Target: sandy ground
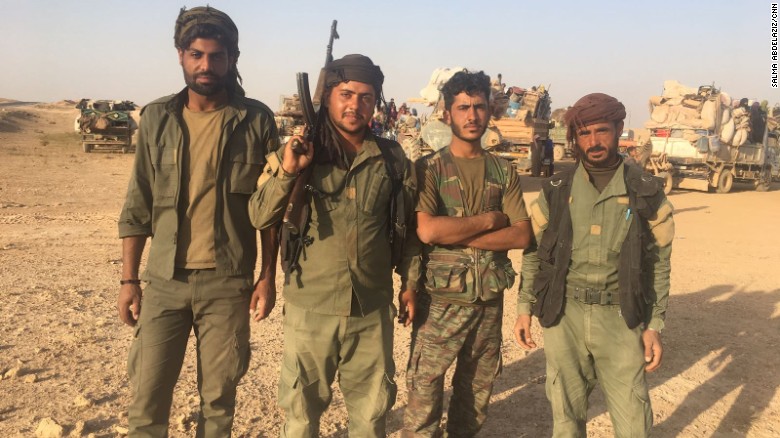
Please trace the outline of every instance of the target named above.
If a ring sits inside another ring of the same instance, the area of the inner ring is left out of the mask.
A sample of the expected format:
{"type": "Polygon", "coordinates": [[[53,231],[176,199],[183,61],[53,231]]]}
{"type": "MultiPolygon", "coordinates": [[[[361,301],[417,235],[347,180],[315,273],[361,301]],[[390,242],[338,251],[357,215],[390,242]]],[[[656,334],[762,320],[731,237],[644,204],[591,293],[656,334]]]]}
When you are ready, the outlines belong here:
{"type": "MultiPolygon", "coordinates": [[[[116,236],[116,221],[124,195],[133,156],[105,152],[83,153],[73,130],[74,109],[64,103],[32,106],[3,105],[0,109],[0,374],[0,437],[31,436],[44,429],[67,436],[120,436],[126,433],[129,392],[125,364],[132,331],[119,322],[115,308],[120,268],[120,242],[116,236]]],[[[734,192],[724,195],[678,191],[670,196],[676,208],[671,300],[664,340],[666,349],[663,368],[649,376],[657,436],[712,437],[780,437],[780,376],[776,368],[780,338],[780,237],[780,183],[768,193],[756,193],[748,186],[736,186],[734,192]]],[[[503,373],[496,383],[488,420],[480,437],[539,437],[551,434],[551,411],[544,393],[544,349],[526,352],[517,347],[511,337],[516,291],[507,293],[504,327],[503,373]]],[[[240,386],[234,432],[238,437],[277,436],[283,417],[275,402],[282,344],[281,299],[269,320],[253,325],[251,367],[240,386]]],[[[171,417],[172,437],[193,436],[198,404],[195,380],[196,367],[191,345],[176,392],[171,417]]],[[[391,436],[398,436],[406,400],[404,366],[408,357],[409,331],[397,327],[395,351],[399,396],[387,423],[391,436]]],[[[347,417],[339,392],[322,420],[322,437],[346,437],[347,417]]],[[[588,427],[590,437],[612,436],[611,425],[599,389],[592,396],[588,427]]],[[[523,178],[527,201],[538,195],[538,180],[523,178]]],[[[515,269],[520,269],[520,253],[514,252],[515,269]]]]}

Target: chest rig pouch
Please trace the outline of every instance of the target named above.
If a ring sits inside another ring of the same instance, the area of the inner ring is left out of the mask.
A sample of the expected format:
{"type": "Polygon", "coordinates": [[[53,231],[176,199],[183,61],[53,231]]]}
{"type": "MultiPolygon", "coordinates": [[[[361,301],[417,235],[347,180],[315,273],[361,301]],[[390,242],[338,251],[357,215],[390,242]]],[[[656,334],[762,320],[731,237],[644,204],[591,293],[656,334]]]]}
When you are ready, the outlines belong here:
{"type": "MultiPolygon", "coordinates": [[[[501,298],[504,290],[513,285],[516,274],[512,267],[506,251],[487,251],[461,246],[426,245],[424,249],[425,282],[423,287],[428,293],[438,296],[447,301],[458,303],[473,303],[479,300],[489,302],[501,298]]],[[[464,217],[469,216],[469,210],[466,205],[460,174],[448,147],[428,158],[428,169],[434,174],[438,191],[437,216],[464,217]]],[[[508,172],[513,171],[509,163],[488,153],[485,156],[485,179],[482,205],[477,209],[478,213],[493,211],[501,211],[503,195],[508,181],[508,172]]]]}

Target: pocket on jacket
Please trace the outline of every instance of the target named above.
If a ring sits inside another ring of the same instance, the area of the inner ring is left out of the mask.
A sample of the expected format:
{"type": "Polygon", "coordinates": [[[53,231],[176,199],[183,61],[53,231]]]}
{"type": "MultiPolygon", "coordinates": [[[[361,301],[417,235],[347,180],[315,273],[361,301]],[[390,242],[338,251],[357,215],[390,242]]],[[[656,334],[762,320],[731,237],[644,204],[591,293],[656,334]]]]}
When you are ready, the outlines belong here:
{"type": "Polygon", "coordinates": [[[452,293],[462,293],[465,289],[465,279],[468,269],[466,265],[459,264],[455,265],[451,264],[442,264],[429,262],[427,266],[426,275],[426,289],[431,292],[452,293]]]}
{"type": "Polygon", "coordinates": [[[532,288],[536,297],[536,301],[533,306],[532,311],[535,316],[541,320],[547,311],[554,312],[557,310],[546,308],[547,298],[555,272],[555,267],[551,263],[541,260],[539,262],[539,271],[537,272],[533,282],[532,288]]]}
{"type": "Polygon", "coordinates": [[[248,194],[252,194],[254,191],[259,177],[262,171],[262,163],[247,163],[239,161],[232,161],[231,167],[228,191],[231,193],[248,194]]]}
{"type": "Polygon", "coordinates": [[[150,157],[154,168],[157,170],[164,166],[171,166],[176,164],[176,158],[177,152],[175,147],[163,145],[150,145],[149,149],[150,157]]]}
{"type": "Polygon", "coordinates": [[[370,177],[368,187],[366,191],[363,195],[363,209],[364,213],[374,216],[379,216],[387,213],[389,206],[389,199],[391,187],[391,182],[389,177],[384,173],[374,172],[370,177]]]}
{"type": "Polygon", "coordinates": [[[626,239],[629,231],[630,226],[633,221],[633,215],[634,213],[629,210],[627,205],[620,209],[619,208],[617,225],[612,236],[609,236],[612,240],[609,247],[611,251],[616,252],[620,251],[623,243],[626,239]]]}
{"type": "Polygon", "coordinates": [[[513,285],[517,274],[512,267],[511,261],[502,262],[493,260],[488,264],[482,275],[483,299],[490,299],[494,298],[499,294],[513,285]]]}
{"type": "Polygon", "coordinates": [[[157,164],[155,171],[153,186],[153,192],[154,206],[161,207],[167,207],[175,205],[175,196],[179,185],[178,172],[176,165],[172,164],[157,164]]]}

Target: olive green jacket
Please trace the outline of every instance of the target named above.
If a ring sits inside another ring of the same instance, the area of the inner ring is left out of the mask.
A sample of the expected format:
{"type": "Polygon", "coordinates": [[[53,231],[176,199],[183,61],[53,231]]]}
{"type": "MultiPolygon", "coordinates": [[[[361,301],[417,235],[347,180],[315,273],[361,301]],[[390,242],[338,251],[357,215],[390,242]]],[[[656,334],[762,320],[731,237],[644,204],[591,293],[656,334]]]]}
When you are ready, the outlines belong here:
{"type": "MultiPolygon", "coordinates": [[[[329,164],[315,164],[309,183],[315,189],[309,196],[311,215],[307,235],[314,241],[304,248],[299,260],[301,270],[292,273],[284,289],[285,300],[299,307],[319,313],[334,315],[364,315],[393,302],[393,290],[391,252],[388,229],[391,183],[381,152],[373,136],[369,134],[349,169],[343,170],[329,164]],[[353,290],[357,307],[353,309],[353,290]]],[[[268,179],[261,182],[258,190],[250,200],[252,223],[260,230],[281,222],[295,178],[284,174],[282,168],[276,168],[268,179]]],[[[416,195],[416,176],[409,161],[405,159],[403,189],[407,215],[407,231],[402,260],[395,269],[402,279],[402,288],[416,290],[420,263],[420,246],[413,224],[416,195]]],[[[281,161],[281,149],[277,155],[281,161]]]]}
{"type": "MultiPolygon", "coordinates": [[[[609,291],[619,294],[618,275],[619,259],[621,247],[628,234],[632,212],[629,208],[628,194],[624,181],[624,166],[620,166],[604,190],[600,194],[591,183],[586,171],[580,163],[575,172],[571,190],[570,205],[573,232],[572,251],[566,281],[567,286],[609,291]]],[[[651,288],[655,297],[646,327],[661,331],[664,323],[670,287],[670,260],[674,233],[673,206],[665,198],[655,217],[647,222],[654,240],[652,246],[645,249],[654,265],[651,288]]],[[[518,296],[518,314],[529,314],[536,298],[533,288],[534,279],[539,269],[539,262],[535,244],[524,251],[520,288],[518,296]]],[[[547,228],[550,216],[548,201],[541,190],[539,196],[531,205],[531,218],[537,242],[541,242],[543,233],[547,228]]]]}
{"type": "MultiPolygon", "coordinates": [[[[132,236],[152,236],[145,274],[168,279],[173,278],[180,213],[179,203],[182,168],[182,150],[187,141],[182,114],[187,94],[186,87],[182,92],[156,100],[142,109],[135,159],[128,187],[126,199],[118,224],[120,238],[132,236]]],[[[278,135],[271,110],[259,101],[235,95],[228,104],[218,155],[216,182],[217,194],[214,224],[216,272],[226,275],[245,275],[253,273],[257,255],[256,231],[250,222],[247,207],[248,201],[255,188],[268,152],[278,149],[278,135]]]]}

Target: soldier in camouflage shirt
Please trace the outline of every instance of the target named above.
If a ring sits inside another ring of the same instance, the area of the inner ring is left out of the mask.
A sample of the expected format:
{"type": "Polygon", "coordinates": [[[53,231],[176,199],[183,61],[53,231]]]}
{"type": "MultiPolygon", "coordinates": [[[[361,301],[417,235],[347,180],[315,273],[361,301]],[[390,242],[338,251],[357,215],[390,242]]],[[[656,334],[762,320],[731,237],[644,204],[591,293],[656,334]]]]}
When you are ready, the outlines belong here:
{"type": "Polygon", "coordinates": [[[439,436],[445,372],[457,358],[446,429],[449,436],[474,436],[484,423],[494,380],[500,370],[500,352],[503,291],[512,285],[516,275],[507,256],[507,250],[523,248],[529,243],[531,228],[518,178],[510,163],[483,150],[480,140],[487,127],[490,115],[488,100],[490,93],[489,77],[483,73],[471,73],[464,71],[454,75],[442,88],[445,105],[444,121],[452,127],[453,137],[450,145],[418,163],[418,178],[423,185],[417,207],[418,235],[425,245],[423,252],[424,275],[421,280],[418,314],[414,324],[412,348],[407,371],[408,403],[405,413],[403,436],[439,436]]]}

